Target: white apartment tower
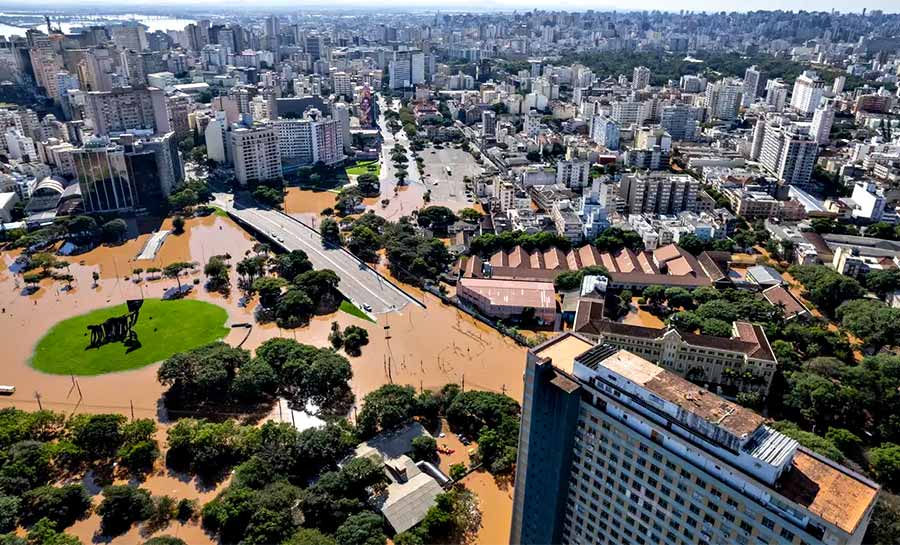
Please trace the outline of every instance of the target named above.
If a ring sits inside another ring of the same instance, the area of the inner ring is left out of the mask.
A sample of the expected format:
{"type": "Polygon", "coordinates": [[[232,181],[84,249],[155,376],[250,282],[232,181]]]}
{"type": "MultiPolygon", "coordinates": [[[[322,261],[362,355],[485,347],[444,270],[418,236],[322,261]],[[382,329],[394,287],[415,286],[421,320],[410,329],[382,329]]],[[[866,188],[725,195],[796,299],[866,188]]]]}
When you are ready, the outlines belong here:
{"type": "Polygon", "coordinates": [[[263,181],[277,179],[282,175],[278,136],[275,127],[270,125],[258,125],[248,128],[244,127],[236,129],[231,132],[235,177],[241,186],[245,186],[251,181],[263,181]]]}
{"type": "Polygon", "coordinates": [[[815,71],[806,70],[795,81],[791,98],[790,106],[799,112],[807,115],[812,114],[819,105],[824,93],[824,83],[815,71]]]}
{"type": "Polygon", "coordinates": [[[644,89],[650,85],[651,72],[649,68],[642,66],[634,67],[632,81],[632,88],[635,90],[640,90],[644,89]]]}

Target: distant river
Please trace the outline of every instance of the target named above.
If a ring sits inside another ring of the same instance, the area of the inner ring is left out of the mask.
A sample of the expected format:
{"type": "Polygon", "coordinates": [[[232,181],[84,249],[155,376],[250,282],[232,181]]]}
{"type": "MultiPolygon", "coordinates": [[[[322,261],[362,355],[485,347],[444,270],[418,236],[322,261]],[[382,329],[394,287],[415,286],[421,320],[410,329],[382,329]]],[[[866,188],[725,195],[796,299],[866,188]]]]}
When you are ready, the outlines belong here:
{"type": "MultiPolygon", "coordinates": [[[[195,20],[135,14],[127,15],[102,15],[74,18],[67,21],[58,23],[54,19],[53,24],[54,28],[62,27],[63,32],[67,33],[73,28],[90,26],[92,24],[114,23],[118,21],[138,21],[149,27],[149,32],[172,30],[183,30],[186,25],[196,22],[195,20]]],[[[25,36],[26,28],[0,23],[0,35],[9,36],[16,35],[25,36]]],[[[42,22],[34,27],[46,32],[46,25],[42,22]]],[[[0,14],[2,16],[12,14],[0,14]]]]}

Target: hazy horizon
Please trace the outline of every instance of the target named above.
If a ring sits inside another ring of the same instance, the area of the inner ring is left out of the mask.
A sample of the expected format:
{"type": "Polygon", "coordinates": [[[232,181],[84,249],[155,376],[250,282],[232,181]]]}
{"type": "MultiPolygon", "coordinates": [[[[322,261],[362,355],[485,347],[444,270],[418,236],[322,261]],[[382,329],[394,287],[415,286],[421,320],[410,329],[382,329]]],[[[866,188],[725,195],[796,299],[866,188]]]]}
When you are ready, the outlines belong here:
{"type": "Polygon", "coordinates": [[[633,0],[626,3],[613,1],[577,0],[566,3],[565,7],[532,0],[491,0],[487,1],[459,0],[424,1],[398,0],[379,4],[377,8],[357,0],[315,0],[301,4],[285,0],[268,0],[261,2],[254,2],[252,6],[241,4],[230,6],[214,0],[159,0],[152,3],[134,3],[123,9],[121,3],[110,0],[56,0],[42,3],[39,9],[33,3],[15,2],[6,3],[3,8],[8,11],[19,11],[33,13],[71,9],[78,12],[100,8],[108,9],[112,13],[158,13],[165,10],[173,14],[213,8],[211,11],[226,13],[230,11],[244,13],[271,10],[294,13],[312,10],[358,10],[367,12],[391,10],[436,11],[529,11],[533,9],[569,11],[585,11],[591,9],[598,11],[646,11],[655,10],[673,12],[684,11],[729,12],[768,11],[829,11],[833,9],[845,13],[860,13],[863,8],[893,13],[900,11],[896,0],[869,0],[848,6],[847,2],[835,0],[792,0],[776,3],[765,0],[748,0],[724,10],[722,3],[709,0],[685,0],[676,4],[661,0],[633,0]]]}

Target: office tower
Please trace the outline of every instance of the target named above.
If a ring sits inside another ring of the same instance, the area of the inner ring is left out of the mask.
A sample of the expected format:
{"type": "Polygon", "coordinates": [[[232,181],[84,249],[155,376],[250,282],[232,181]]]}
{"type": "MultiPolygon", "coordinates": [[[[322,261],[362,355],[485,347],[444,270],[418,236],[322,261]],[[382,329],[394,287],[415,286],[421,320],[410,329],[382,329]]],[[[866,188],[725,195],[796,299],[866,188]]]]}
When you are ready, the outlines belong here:
{"type": "MultiPolygon", "coordinates": [[[[349,151],[351,147],[352,141],[350,130],[350,109],[348,103],[340,102],[332,105],[332,114],[338,126],[341,137],[341,144],[335,144],[335,148],[340,148],[344,151],[349,151]]],[[[327,156],[326,158],[337,157],[341,154],[335,153],[327,156]]]]}
{"type": "Polygon", "coordinates": [[[619,146],[620,132],[618,124],[612,119],[606,116],[596,115],[592,117],[590,128],[590,138],[596,143],[605,147],[610,150],[618,150],[619,146]]]}
{"type": "Polygon", "coordinates": [[[323,41],[320,36],[315,35],[313,36],[307,36],[305,42],[305,51],[310,56],[310,60],[315,61],[321,59],[325,49],[323,41]]]}
{"type": "Polygon", "coordinates": [[[530,350],[527,357],[510,541],[514,545],[558,543],[628,545],[649,544],[860,545],[870,520],[879,488],[874,482],[799,445],[796,441],[771,428],[764,417],[716,395],[625,350],[591,343],[569,332],[530,350]]]}
{"type": "Polygon", "coordinates": [[[278,16],[272,15],[265,19],[265,30],[266,46],[269,51],[278,51],[280,26],[278,16]]]}
{"type": "Polygon", "coordinates": [[[319,162],[330,165],[344,160],[344,145],[342,128],[338,119],[323,116],[318,109],[310,108],[302,119],[287,119],[279,118],[273,122],[277,136],[281,160],[288,164],[295,165],[311,165],[319,162]]]}
{"type": "Polygon", "coordinates": [[[780,79],[768,80],[766,87],[766,104],[772,107],[775,112],[782,112],[787,102],[788,86],[780,79]]]}
{"type": "Polygon", "coordinates": [[[419,50],[398,50],[393,52],[393,59],[388,62],[389,82],[392,89],[407,88],[425,82],[425,58],[423,53],[419,50]]]}
{"type": "Polygon", "coordinates": [[[728,121],[734,120],[737,116],[741,105],[741,99],[743,91],[743,83],[738,80],[721,80],[715,83],[708,83],[706,89],[706,105],[709,110],[710,118],[728,121]]]}
{"type": "Polygon", "coordinates": [[[673,140],[680,140],[691,141],[696,140],[699,136],[703,112],[703,108],[681,104],[674,104],[672,105],[663,107],[660,114],[660,124],[671,136],[673,140]]]}
{"type": "Polygon", "coordinates": [[[675,214],[685,211],[697,211],[697,197],[700,190],[700,182],[689,175],[679,175],[663,173],[650,173],[648,174],[631,174],[623,176],[619,186],[619,195],[625,203],[626,213],[631,214],[653,213],[658,214],[675,214]]]}
{"type": "Polygon", "coordinates": [[[786,184],[795,185],[804,188],[809,185],[818,150],[818,144],[797,125],[792,124],[788,121],[775,119],[766,125],[759,161],[762,166],[772,174],[776,176],[786,184]]]}
{"type": "Polygon", "coordinates": [[[641,90],[649,86],[650,82],[651,73],[650,69],[643,66],[638,66],[633,69],[632,85],[632,89],[641,90]]]}
{"type": "Polygon", "coordinates": [[[750,106],[757,98],[763,96],[768,75],[767,72],[761,70],[755,65],[746,69],[743,84],[743,106],[750,106]]]}
{"type": "Polygon", "coordinates": [[[231,137],[235,177],[241,186],[245,186],[252,181],[262,181],[280,179],[282,175],[281,162],[279,152],[278,134],[275,127],[271,125],[256,125],[251,128],[243,127],[231,131],[231,137]]]}
{"type": "Polygon", "coordinates": [[[85,101],[86,117],[97,136],[134,131],[148,131],[154,134],[163,134],[171,131],[163,91],[153,87],[134,89],[125,87],[106,92],[86,92],[85,101]]]}
{"type": "Polygon", "coordinates": [[[127,22],[120,25],[111,26],[110,31],[111,37],[117,48],[121,50],[129,49],[138,52],[148,49],[148,42],[144,26],[136,22],[127,22]]]}
{"type": "Polygon", "coordinates": [[[187,47],[192,51],[199,52],[204,46],[209,44],[209,37],[208,28],[203,25],[191,23],[186,26],[184,30],[187,36],[187,47]]]}
{"type": "Polygon", "coordinates": [[[349,73],[343,72],[335,72],[332,76],[332,85],[334,93],[337,97],[342,97],[349,101],[353,99],[353,84],[349,73]]]}
{"type": "Polygon", "coordinates": [[[830,141],[830,133],[834,122],[835,112],[830,102],[817,107],[813,115],[810,133],[818,145],[822,146],[827,145],[830,141]]]}
{"type": "Polygon", "coordinates": [[[496,136],[496,113],[492,110],[482,110],[482,123],[481,136],[484,138],[492,138],[496,136]]]}
{"type": "Polygon", "coordinates": [[[807,70],[802,73],[795,81],[791,97],[790,106],[797,111],[807,115],[812,114],[818,106],[824,93],[824,82],[821,80],[816,72],[807,70]]]}
{"type": "Polygon", "coordinates": [[[139,195],[126,163],[124,148],[111,142],[105,138],[95,138],[86,142],[82,148],[71,150],[75,166],[76,178],[80,185],[85,211],[89,213],[131,210],[139,200],[139,195]]]}
{"type": "Polygon", "coordinates": [[[120,54],[120,62],[129,85],[133,87],[140,87],[147,84],[147,72],[144,63],[144,57],[133,49],[123,50],[120,54]]]}

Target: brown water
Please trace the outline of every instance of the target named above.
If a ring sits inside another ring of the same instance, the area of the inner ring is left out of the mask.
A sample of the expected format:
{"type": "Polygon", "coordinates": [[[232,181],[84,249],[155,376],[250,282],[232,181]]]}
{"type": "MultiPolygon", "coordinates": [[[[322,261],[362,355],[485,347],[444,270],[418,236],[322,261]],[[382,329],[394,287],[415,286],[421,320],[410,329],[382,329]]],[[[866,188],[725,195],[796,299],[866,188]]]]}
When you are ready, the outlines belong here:
{"type": "MultiPolygon", "coordinates": [[[[133,261],[149,234],[115,247],[99,247],[84,255],[71,257],[70,273],[76,278],[71,291],[62,290],[63,284],[47,279],[34,295],[21,295],[22,278],[8,270],[18,253],[7,250],[0,255],[0,338],[5,346],[0,383],[15,385],[18,391],[10,397],[0,397],[0,407],[15,406],[25,409],[47,408],[69,414],[77,412],[117,412],[129,416],[159,418],[162,388],[156,380],[157,363],[137,370],[78,378],[40,373],[27,365],[36,342],[58,321],[132,298],[157,297],[177,283],[169,279],[135,282],[124,278],[135,267],[163,266],[174,261],[205,261],[212,255],[231,253],[233,264],[252,248],[254,240],[227,218],[213,216],[187,220],[185,234],[168,236],[154,261],[133,261]],[[95,288],[90,274],[99,269],[102,277],[95,288]]],[[[525,349],[453,307],[443,305],[436,297],[408,288],[425,301],[427,308],[409,305],[400,312],[379,316],[377,324],[342,313],[314,318],[307,327],[285,331],[272,324],[254,326],[243,347],[252,349],[271,337],[282,336],[318,346],[326,346],[332,320],[344,326],[355,324],[368,329],[370,341],[359,358],[350,358],[354,373],[352,388],[359,401],[367,393],[388,382],[437,389],[449,382],[465,383],[465,387],[504,392],[521,400],[525,349]]],[[[478,475],[471,475],[466,484],[481,494],[486,514],[478,543],[505,543],[509,527],[510,495],[478,475]]],[[[194,484],[163,473],[152,476],[143,486],[155,493],[209,500],[216,492],[198,490],[194,484]]],[[[240,294],[235,287],[230,297],[207,293],[198,285],[189,297],[219,304],[228,311],[229,323],[252,322],[252,304],[246,309],[238,305],[240,294]]],[[[190,544],[212,542],[197,525],[176,525],[165,531],[180,536],[190,544]]],[[[69,529],[89,544],[100,520],[94,515],[69,529]]],[[[111,542],[115,544],[138,544],[144,541],[137,528],[111,542]]],[[[246,329],[235,329],[224,340],[235,346],[246,336],[246,329]]],[[[198,270],[181,280],[184,285],[203,275],[198,270]]],[[[231,269],[232,285],[236,285],[236,273],[231,269]]]]}
{"type": "Polygon", "coordinates": [[[320,218],[321,211],[326,208],[332,208],[336,201],[337,194],[329,191],[315,191],[302,189],[294,187],[287,188],[284,204],[284,211],[289,214],[307,223],[311,224],[320,218]]]}

